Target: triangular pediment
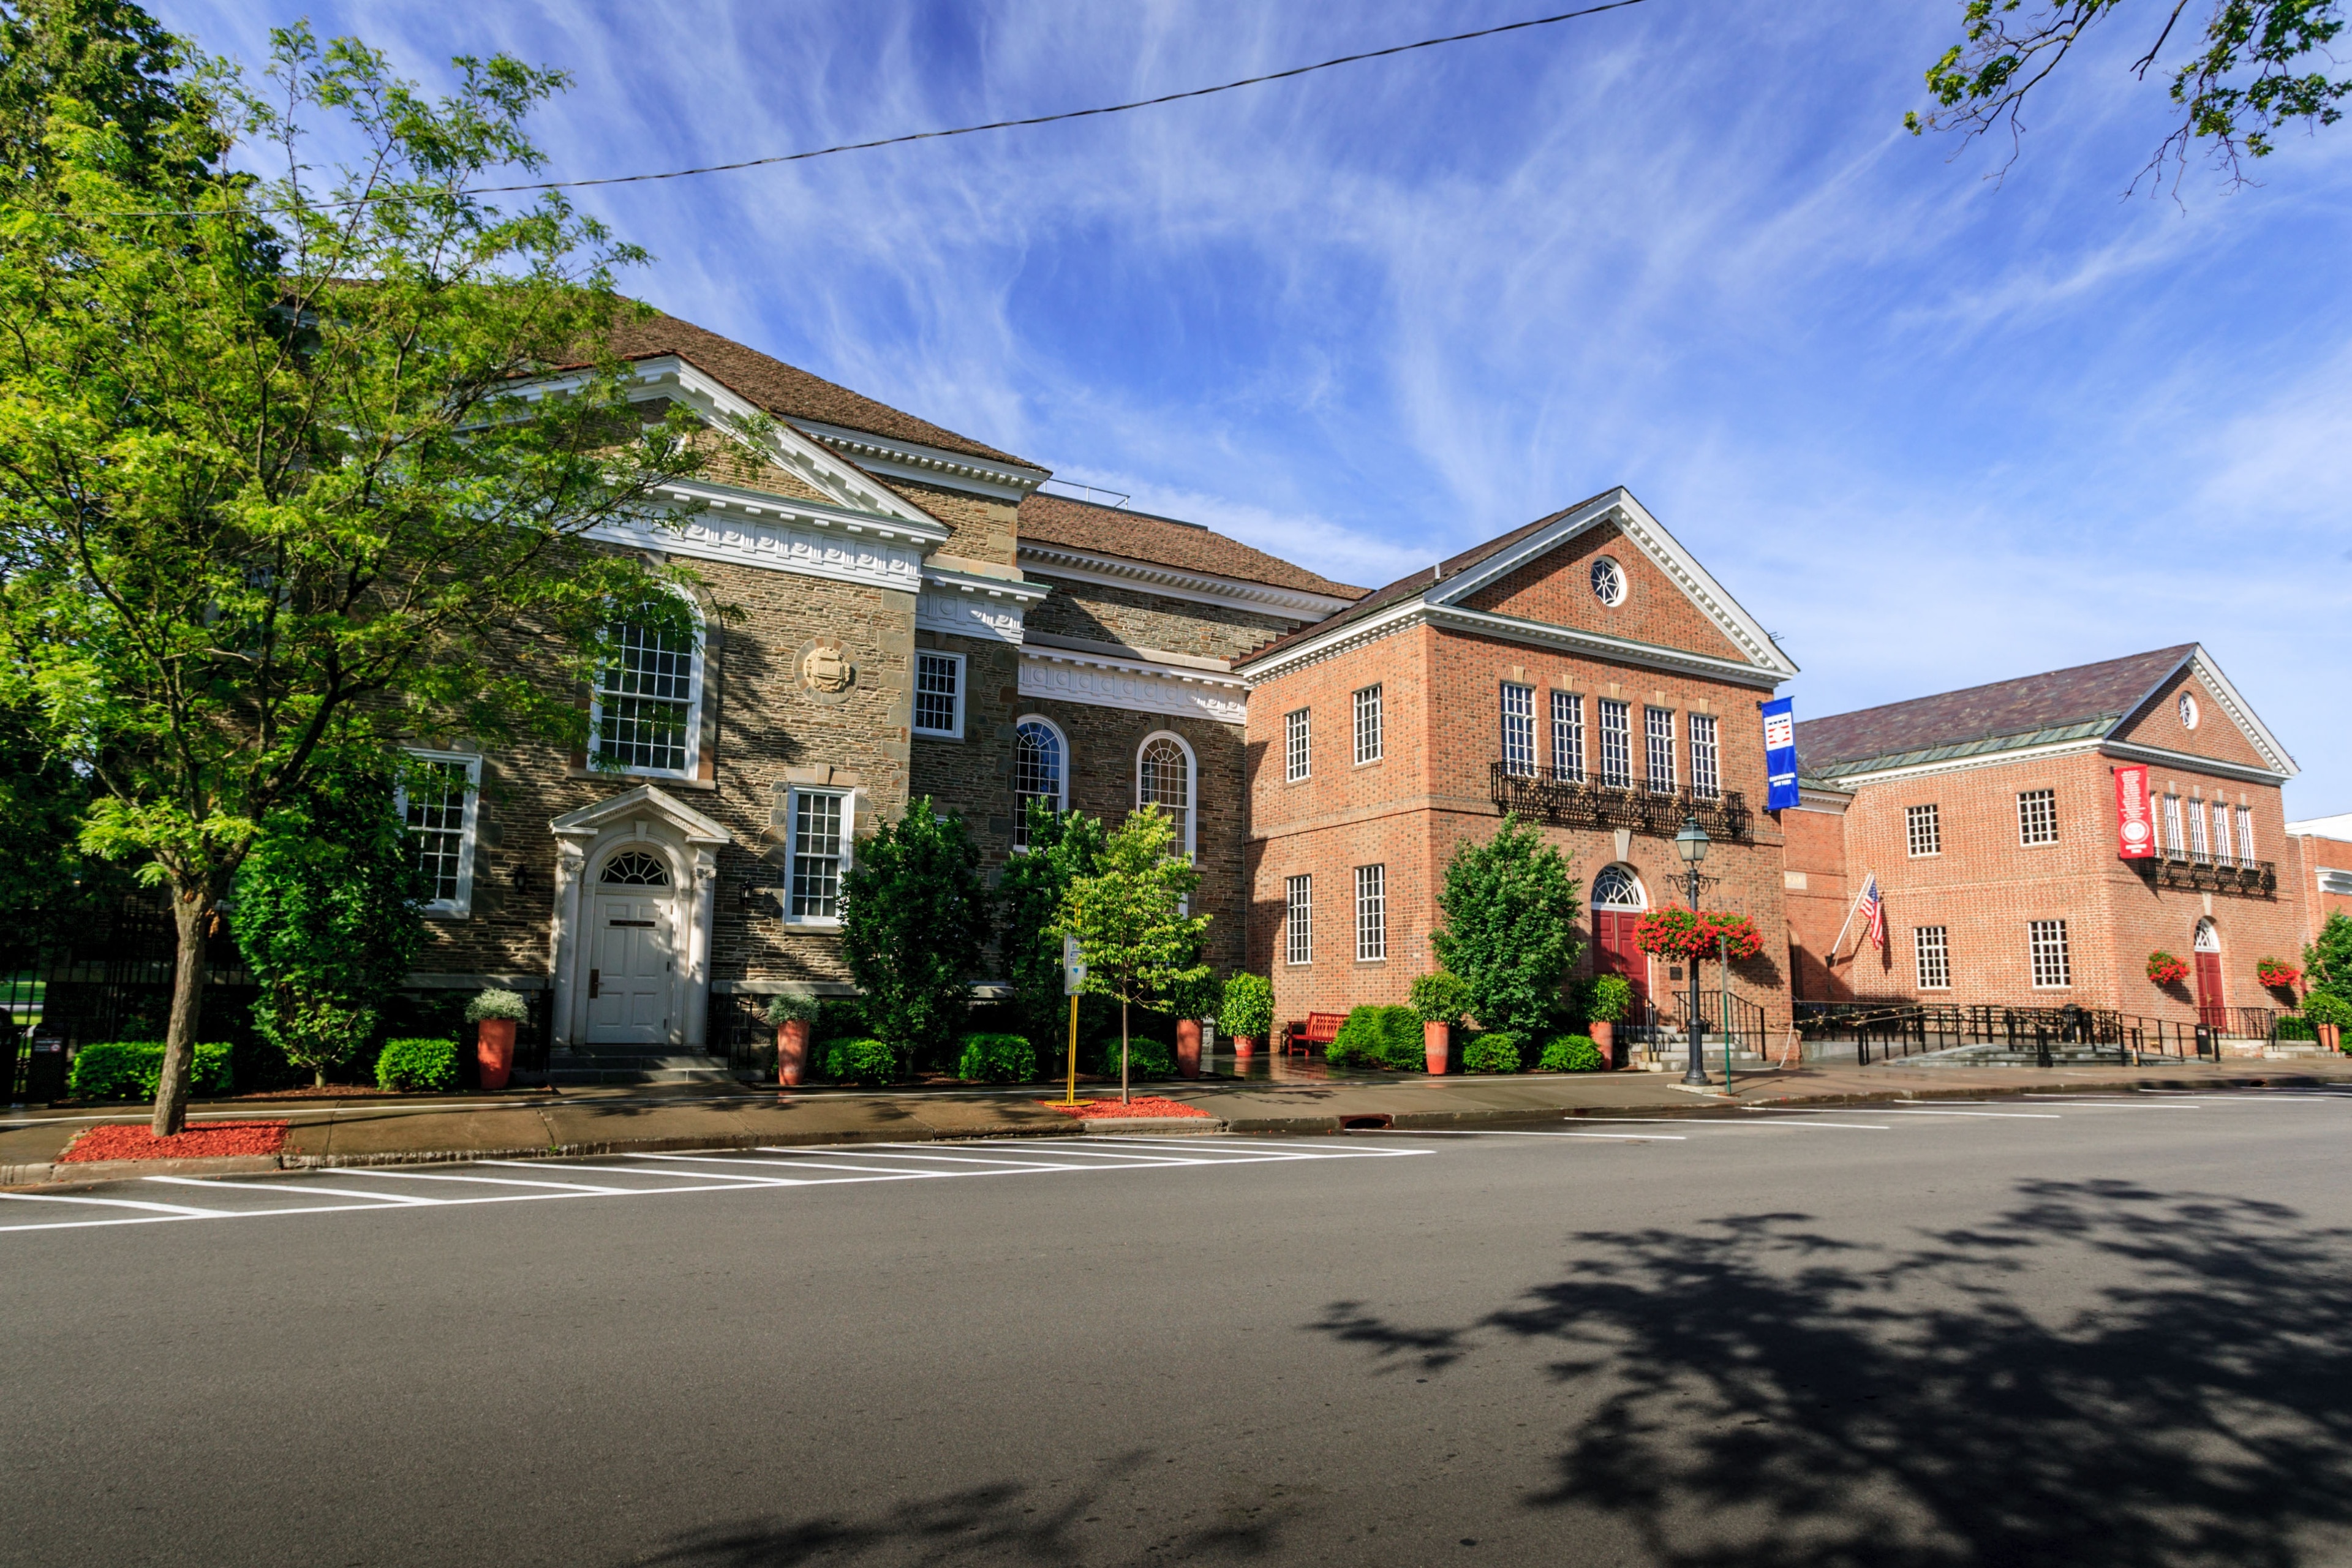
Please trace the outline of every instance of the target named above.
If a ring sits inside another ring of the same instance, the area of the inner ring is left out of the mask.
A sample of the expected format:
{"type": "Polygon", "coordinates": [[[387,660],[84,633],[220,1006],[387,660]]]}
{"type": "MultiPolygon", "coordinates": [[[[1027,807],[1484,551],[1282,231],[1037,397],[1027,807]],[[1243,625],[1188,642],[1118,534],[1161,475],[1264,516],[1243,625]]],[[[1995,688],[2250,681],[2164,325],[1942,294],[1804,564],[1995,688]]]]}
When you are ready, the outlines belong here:
{"type": "Polygon", "coordinates": [[[716,847],[733,844],[733,837],[724,825],[692,808],[655,786],[644,785],[552,818],[550,830],[560,838],[593,838],[613,826],[641,817],[653,817],[663,822],[691,845],[716,847]]]}
{"type": "Polygon", "coordinates": [[[2284,777],[2294,777],[2300,769],[2201,645],[2194,645],[2108,731],[2111,741],[2121,745],[2166,752],[2183,758],[2205,758],[2239,767],[2252,767],[2284,777]],[[2189,723],[2180,705],[2184,695],[2193,701],[2194,725],[2189,723]]]}

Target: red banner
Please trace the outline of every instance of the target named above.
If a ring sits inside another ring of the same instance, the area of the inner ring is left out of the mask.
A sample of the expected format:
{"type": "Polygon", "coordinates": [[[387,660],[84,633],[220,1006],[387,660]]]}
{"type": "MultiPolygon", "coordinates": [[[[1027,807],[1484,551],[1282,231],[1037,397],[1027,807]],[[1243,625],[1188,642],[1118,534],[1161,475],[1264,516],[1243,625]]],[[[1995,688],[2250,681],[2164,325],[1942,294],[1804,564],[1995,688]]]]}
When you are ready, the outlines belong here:
{"type": "Polygon", "coordinates": [[[2118,828],[2118,856],[2124,858],[2148,858],[2155,853],[2155,830],[2148,788],[2148,769],[2143,765],[2128,765],[2115,769],[2118,828]]]}

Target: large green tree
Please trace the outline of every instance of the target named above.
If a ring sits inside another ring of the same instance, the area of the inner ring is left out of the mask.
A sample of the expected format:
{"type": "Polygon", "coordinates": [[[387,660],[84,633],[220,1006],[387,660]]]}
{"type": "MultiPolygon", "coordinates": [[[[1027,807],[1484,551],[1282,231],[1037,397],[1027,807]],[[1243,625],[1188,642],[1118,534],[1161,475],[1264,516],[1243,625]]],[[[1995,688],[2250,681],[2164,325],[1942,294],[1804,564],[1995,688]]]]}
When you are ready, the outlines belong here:
{"type": "Polygon", "coordinates": [[[1120,1006],[1122,1102],[1129,1099],[1130,1006],[1156,1000],[1196,1003],[1212,970],[1200,961],[1211,917],[1187,913],[1187,900],[1197,889],[1201,874],[1177,847],[1173,822],[1156,804],[1130,814],[1104,841],[1092,874],[1074,878],[1066,895],[1062,927],[1079,939],[1087,971],[1085,991],[1116,999],[1120,1006]]]}
{"type": "Polygon", "coordinates": [[[1000,886],[1001,950],[1024,1033],[1038,1048],[1041,1060],[1056,1058],[1063,1045],[1069,1009],[1063,981],[1063,910],[1068,889],[1078,879],[1095,872],[1107,837],[1101,820],[1081,812],[1057,812],[1034,798],[1027,803],[1026,847],[1006,865],[1000,886]]]}
{"type": "MultiPolygon", "coordinates": [[[[2147,47],[2127,68],[2141,81],[2153,70],[2168,79],[2174,123],[2135,179],[2160,178],[2167,166],[2181,173],[2200,142],[2233,184],[2246,182],[2245,163],[2273,154],[2281,131],[2297,121],[2313,127],[2336,123],[2352,80],[2329,47],[2346,26],[2343,0],[2198,0],[2193,16],[2191,0],[2158,0],[2137,9],[2146,18],[2147,47]]],[[[1905,116],[1911,131],[1949,130],[1969,138],[2005,129],[2015,157],[2025,101],[2083,43],[2095,26],[2127,6],[2120,0],[1961,0],[1963,35],[1925,73],[1933,108],[1905,116]]]]}
{"type": "Polygon", "coordinates": [[[262,822],[303,798],[314,777],[417,732],[580,734],[579,683],[602,656],[614,605],[682,605],[641,558],[590,545],[588,530],[646,512],[656,487],[699,463],[681,411],[649,427],[633,413],[609,332],[625,311],[613,272],[641,257],[553,195],[503,208],[471,188],[541,163],[523,120],[565,79],[505,57],[455,61],[456,89],[428,98],[362,44],[279,31],[265,86],[158,37],[129,5],[36,4],[8,14],[55,66],[18,85],[12,104],[48,96],[38,138],[0,192],[0,702],[37,715],[43,746],[87,772],[96,791],[82,840],[168,889],[180,938],[174,994],[153,1127],[180,1127],[198,1020],[203,937],[262,822]],[[306,162],[305,133],[324,120],[361,155],[321,174],[306,162]],[[103,12],[121,37],[78,52],[59,29],[103,12]],[[234,163],[289,171],[268,180],[231,173],[234,163]]]}
{"type": "Polygon", "coordinates": [[[1462,841],[1448,863],[1437,903],[1446,925],[1431,939],[1442,965],[1464,982],[1475,1020],[1484,1030],[1541,1031],[1555,1020],[1563,1001],[1561,989],[1583,947],[1577,934],[1580,888],[1559,850],[1514,815],[1506,815],[1494,837],[1483,842],[1462,841]]]}
{"type": "Polygon", "coordinates": [[[2352,916],[2337,910],[2329,914],[2314,942],[2304,952],[2307,989],[2341,996],[2346,1002],[2352,1002],[2352,916]]]}
{"type": "Polygon", "coordinates": [[[853,867],[842,879],[843,943],[853,978],[864,994],[865,1016],[878,1036],[910,1060],[940,1056],[969,1016],[971,980],[977,975],[991,921],[990,900],[979,870],[979,855],[960,816],[938,814],[929,797],[917,797],[898,822],[886,824],[858,846],[853,867]]]}

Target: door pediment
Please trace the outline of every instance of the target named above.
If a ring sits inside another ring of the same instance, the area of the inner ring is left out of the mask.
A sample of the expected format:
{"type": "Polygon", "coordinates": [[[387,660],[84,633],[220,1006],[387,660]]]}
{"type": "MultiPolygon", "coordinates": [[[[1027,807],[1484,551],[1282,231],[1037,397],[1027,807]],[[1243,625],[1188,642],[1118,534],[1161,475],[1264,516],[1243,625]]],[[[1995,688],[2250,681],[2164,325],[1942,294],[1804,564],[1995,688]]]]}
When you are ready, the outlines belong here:
{"type": "Polygon", "coordinates": [[[736,842],[725,826],[653,785],[645,785],[553,818],[549,825],[556,837],[581,842],[591,841],[614,827],[639,818],[653,818],[668,826],[692,847],[714,848],[736,842]]]}

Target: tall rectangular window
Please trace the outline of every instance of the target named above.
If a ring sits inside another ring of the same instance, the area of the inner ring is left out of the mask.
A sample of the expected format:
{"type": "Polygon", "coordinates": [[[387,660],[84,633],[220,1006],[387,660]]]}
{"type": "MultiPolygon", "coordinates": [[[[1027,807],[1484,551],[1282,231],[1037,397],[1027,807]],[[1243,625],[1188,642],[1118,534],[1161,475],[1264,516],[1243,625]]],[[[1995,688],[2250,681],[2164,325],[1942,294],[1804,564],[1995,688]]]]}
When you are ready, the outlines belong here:
{"type": "Polygon", "coordinates": [[[2238,855],[2242,863],[2252,866],[2254,862],[2253,815],[2250,806],[2241,805],[2236,808],[2236,823],[2238,855]]]}
{"type": "Polygon", "coordinates": [[[412,837],[428,888],[424,908],[429,912],[464,917],[468,914],[480,761],[478,756],[415,752],[414,764],[404,773],[394,804],[412,837]]]}
{"type": "Polygon", "coordinates": [[[1517,776],[1533,777],[1536,773],[1536,748],[1531,687],[1506,682],[1500,686],[1502,756],[1506,773],[1517,776]]]}
{"type": "Polygon", "coordinates": [[[2226,862],[2231,858],[2231,826],[2227,808],[2222,801],[2216,799],[2211,803],[2212,828],[2216,860],[2226,862]]]}
{"type": "Polygon", "coordinates": [[[615,625],[612,632],[613,658],[597,675],[592,745],[598,759],[620,768],[682,773],[689,768],[695,722],[697,649],[691,637],[673,637],[650,623],[629,621],[615,625]]]}
{"type": "Polygon", "coordinates": [[[2070,964],[2064,921],[2029,921],[2029,952],[2033,987],[2042,989],[2068,987],[2071,984],[2070,964]]]}
{"type": "Polygon", "coordinates": [[[1934,803],[1906,806],[1906,838],[1909,856],[1916,858],[1940,855],[1940,829],[1938,805],[1934,803]]]}
{"type": "Polygon", "coordinates": [[[1689,716],[1689,742],[1691,763],[1691,785],[1695,794],[1701,798],[1715,799],[1720,795],[1720,771],[1717,717],[1696,713],[1689,716]]]}
{"type": "Polygon", "coordinates": [[[2183,841],[2182,804],[2178,795],[2167,794],[2163,800],[2163,823],[2164,848],[2169,856],[2177,857],[2182,852],[2183,841]]]}
{"type": "Polygon", "coordinates": [[[1600,738],[1600,762],[1601,782],[1605,785],[1620,788],[1631,787],[1631,767],[1630,706],[1626,702],[1601,698],[1598,702],[1600,738]]]}
{"type": "Polygon", "coordinates": [[[1385,929],[1384,866],[1377,864],[1355,868],[1357,958],[1359,962],[1385,960],[1385,929]]]}
{"type": "Polygon", "coordinates": [[[1285,715],[1286,782],[1297,782],[1309,778],[1311,763],[1310,710],[1299,709],[1285,715]]]}
{"type": "Polygon", "coordinates": [[[913,729],[917,734],[961,739],[962,728],[964,657],[961,655],[919,651],[916,659],[913,729]]]}
{"type": "Polygon", "coordinates": [[[1917,986],[1923,990],[1949,989],[1950,980],[1947,928],[1942,926],[1915,928],[1915,954],[1917,986]]]}
{"type": "Polygon", "coordinates": [[[1312,961],[1312,879],[1310,874],[1286,878],[1285,928],[1286,962],[1292,965],[1305,965],[1312,961]]]}
{"type": "Polygon", "coordinates": [[[1646,707],[1645,711],[1645,765],[1647,788],[1653,794],[1672,794],[1675,788],[1675,712],[1670,709],[1646,707]]]}
{"type": "Polygon", "coordinates": [[[1359,765],[1379,761],[1383,757],[1382,709],[1382,689],[1379,684],[1356,690],[1353,700],[1354,731],[1354,761],[1359,765]]]}
{"type": "Polygon", "coordinates": [[[839,918],[839,894],[845,840],[844,829],[846,797],[839,794],[803,790],[793,792],[790,853],[791,879],[787,909],[793,921],[834,921],[839,918]]]}
{"type": "Polygon", "coordinates": [[[1581,783],[1585,775],[1583,698],[1580,693],[1555,690],[1550,693],[1553,775],[1554,779],[1581,783]]]}
{"type": "Polygon", "coordinates": [[[2193,858],[2200,860],[2208,858],[2210,851],[2204,804],[2193,799],[2189,803],[2188,816],[2190,852],[2193,858]]]}
{"type": "Polygon", "coordinates": [[[2058,836],[2054,807],[2054,791],[2048,789],[2021,792],[2017,798],[2021,845],[2057,843],[2058,836]]]}

